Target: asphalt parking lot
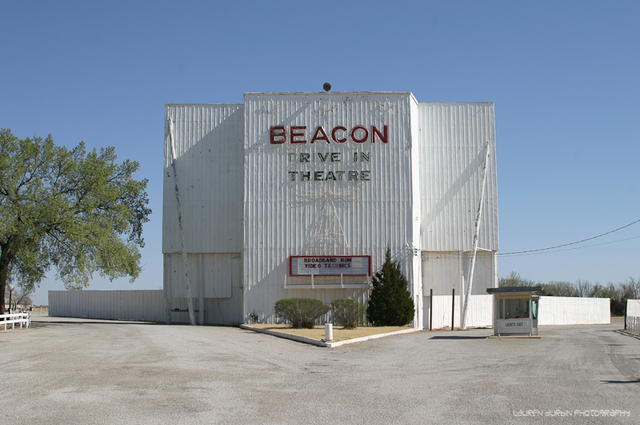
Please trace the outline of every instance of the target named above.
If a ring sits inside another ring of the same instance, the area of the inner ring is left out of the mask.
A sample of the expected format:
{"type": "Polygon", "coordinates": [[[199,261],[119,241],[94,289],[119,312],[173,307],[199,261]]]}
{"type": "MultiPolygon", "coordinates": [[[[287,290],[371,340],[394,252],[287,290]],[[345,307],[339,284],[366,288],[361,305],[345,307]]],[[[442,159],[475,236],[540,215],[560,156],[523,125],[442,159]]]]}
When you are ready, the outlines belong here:
{"type": "Polygon", "coordinates": [[[542,327],[540,339],[486,338],[492,330],[474,330],[463,332],[418,332],[332,348],[316,347],[232,327],[197,327],[35,316],[33,328],[0,332],[0,423],[23,424],[345,424],[536,424],[640,423],[640,337],[621,332],[622,322],[597,326],[542,327]]]}

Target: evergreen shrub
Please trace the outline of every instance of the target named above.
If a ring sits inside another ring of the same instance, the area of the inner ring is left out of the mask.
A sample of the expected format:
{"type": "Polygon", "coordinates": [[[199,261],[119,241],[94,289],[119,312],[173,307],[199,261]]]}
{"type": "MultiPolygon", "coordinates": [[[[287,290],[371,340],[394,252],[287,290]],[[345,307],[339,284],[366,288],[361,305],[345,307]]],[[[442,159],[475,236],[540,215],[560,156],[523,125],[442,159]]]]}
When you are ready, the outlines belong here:
{"type": "Polygon", "coordinates": [[[312,329],[318,318],[329,311],[329,307],[319,300],[308,298],[288,298],[277,301],[275,305],[275,311],[276,315],[290,322],[293,328],[303,328],[312,329]]]}
{"type": "Polygon", "coordinates": [[[402,272],[399,265],[395,262],[391,261],[391,255],[390,248],[387,248],[385,262],[382,267],[381,271],[377,272],[372,279],[373,288],[371,293],[367,310],[367,317],[369,321],[376,326],[402,326],[406,325],[412,321],[415,310],[413,301],[410,293],[408,289],[408,283],[407,279],[402,272]]]}

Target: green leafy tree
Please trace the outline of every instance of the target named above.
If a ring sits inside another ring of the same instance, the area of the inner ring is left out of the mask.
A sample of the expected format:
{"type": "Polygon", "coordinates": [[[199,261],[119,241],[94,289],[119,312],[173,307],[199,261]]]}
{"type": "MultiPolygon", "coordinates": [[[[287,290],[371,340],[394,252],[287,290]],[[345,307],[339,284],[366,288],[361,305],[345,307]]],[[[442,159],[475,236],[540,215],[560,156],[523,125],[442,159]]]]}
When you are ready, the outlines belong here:
{"type": "Polygon", "coordinates": [[[387,248],[385,259],[381,271],[377,272],[372,279],[372,283],[373,287],[367,309],[367,317],[370,322],[377,326],[403,326],[411,322],[413,318],[415,310],[413,301],[410,293],[408,289],[408,282],[397,263],[392,261],[390,248],[387,248]]]}
{"type": "Polygon", "coordinates": [[[520,274],[514,271],[512,271],[509,276],[505,278],[501,277],[499,280],[499,287],[524,287],[528,286],[531,287],[538,286],[534,281],[523,278],[521,278],[520,274]]]}
{"type": "MultiPolygon", "coordinates": [[[[57,146],[50,135],[44,140],[38,137],[21,140],[4,128],[0,133],[0,292],[4,293],[7,284],[15,279],[24,292],[30,292],[45,277],[45,273],[54,266],[58,276],[70,290],[88,286],[94,271],[111,279],[130,276],[132,281],[137,278],[141,269],[139,247],[143,247],[142,227],[151,212],[147,207],[146,179],[138,181],[131,177],[139,168],[139,163],[127,160],[117,165],[114,147],[87,152],[83,142],[73,149],[57,146]]],[[[5,311],[2,303],[0,313],[5,311]]]]}
{"type": "Polygon", "coordinates": [[[570,282],[560,281],[551,281],[548,283],[541,285],[542,289],[539,293],[539,295],[544,296],[573,297],[580,297],[580,292],[578,288],[570,282]]]}
{"type": "Polygon", "coordinates": [[[622,316],[626,313],[627,299],[636,299],[640,298],[640,280],[631,277],[624,282],[618,284],[616,288],[611,282],[606,288],[602,288],[596,295],[598,297],[611,299],[611,314],[614,316],[622,316]]]}

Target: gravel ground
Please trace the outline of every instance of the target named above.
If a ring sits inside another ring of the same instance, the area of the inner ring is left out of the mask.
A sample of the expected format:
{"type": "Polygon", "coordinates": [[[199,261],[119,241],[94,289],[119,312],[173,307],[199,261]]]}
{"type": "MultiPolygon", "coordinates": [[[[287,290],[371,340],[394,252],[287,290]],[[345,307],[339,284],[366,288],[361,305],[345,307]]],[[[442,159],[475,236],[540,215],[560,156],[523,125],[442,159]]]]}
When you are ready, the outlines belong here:
{"type": "Polygon", "coordinates": [[[540,339],[486,338],[492,330],[474,330],[463,332],[418,332],[329,349],[307,345],[231,327],[196,327],[34,316],[34,328],[0,332],[0,423],[29,424],[254,424],[598,424],[640,424],[640,337],[621,332],[622,322],[601,326],[542,327],[540,339]]]}

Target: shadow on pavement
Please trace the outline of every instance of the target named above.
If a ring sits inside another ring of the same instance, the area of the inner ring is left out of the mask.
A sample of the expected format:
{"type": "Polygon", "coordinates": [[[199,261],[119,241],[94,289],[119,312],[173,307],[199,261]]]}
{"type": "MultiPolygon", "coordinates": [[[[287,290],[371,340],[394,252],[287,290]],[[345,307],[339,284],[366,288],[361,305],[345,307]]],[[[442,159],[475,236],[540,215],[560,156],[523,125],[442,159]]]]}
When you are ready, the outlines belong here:
{"type": "Polygon", "coordinates": [[[434,336],[428,339],[435,339],[454,340],[477,339],[486,339],[489,337],[485,336],[434,336]]]}
{"type": "Polygon", "coordinates": [[[630,337],[635,339],[640,340],[640,335],[635,334],[624,330],[614,330],[613,332],[617,333],[624,336],[630,337]]]}

